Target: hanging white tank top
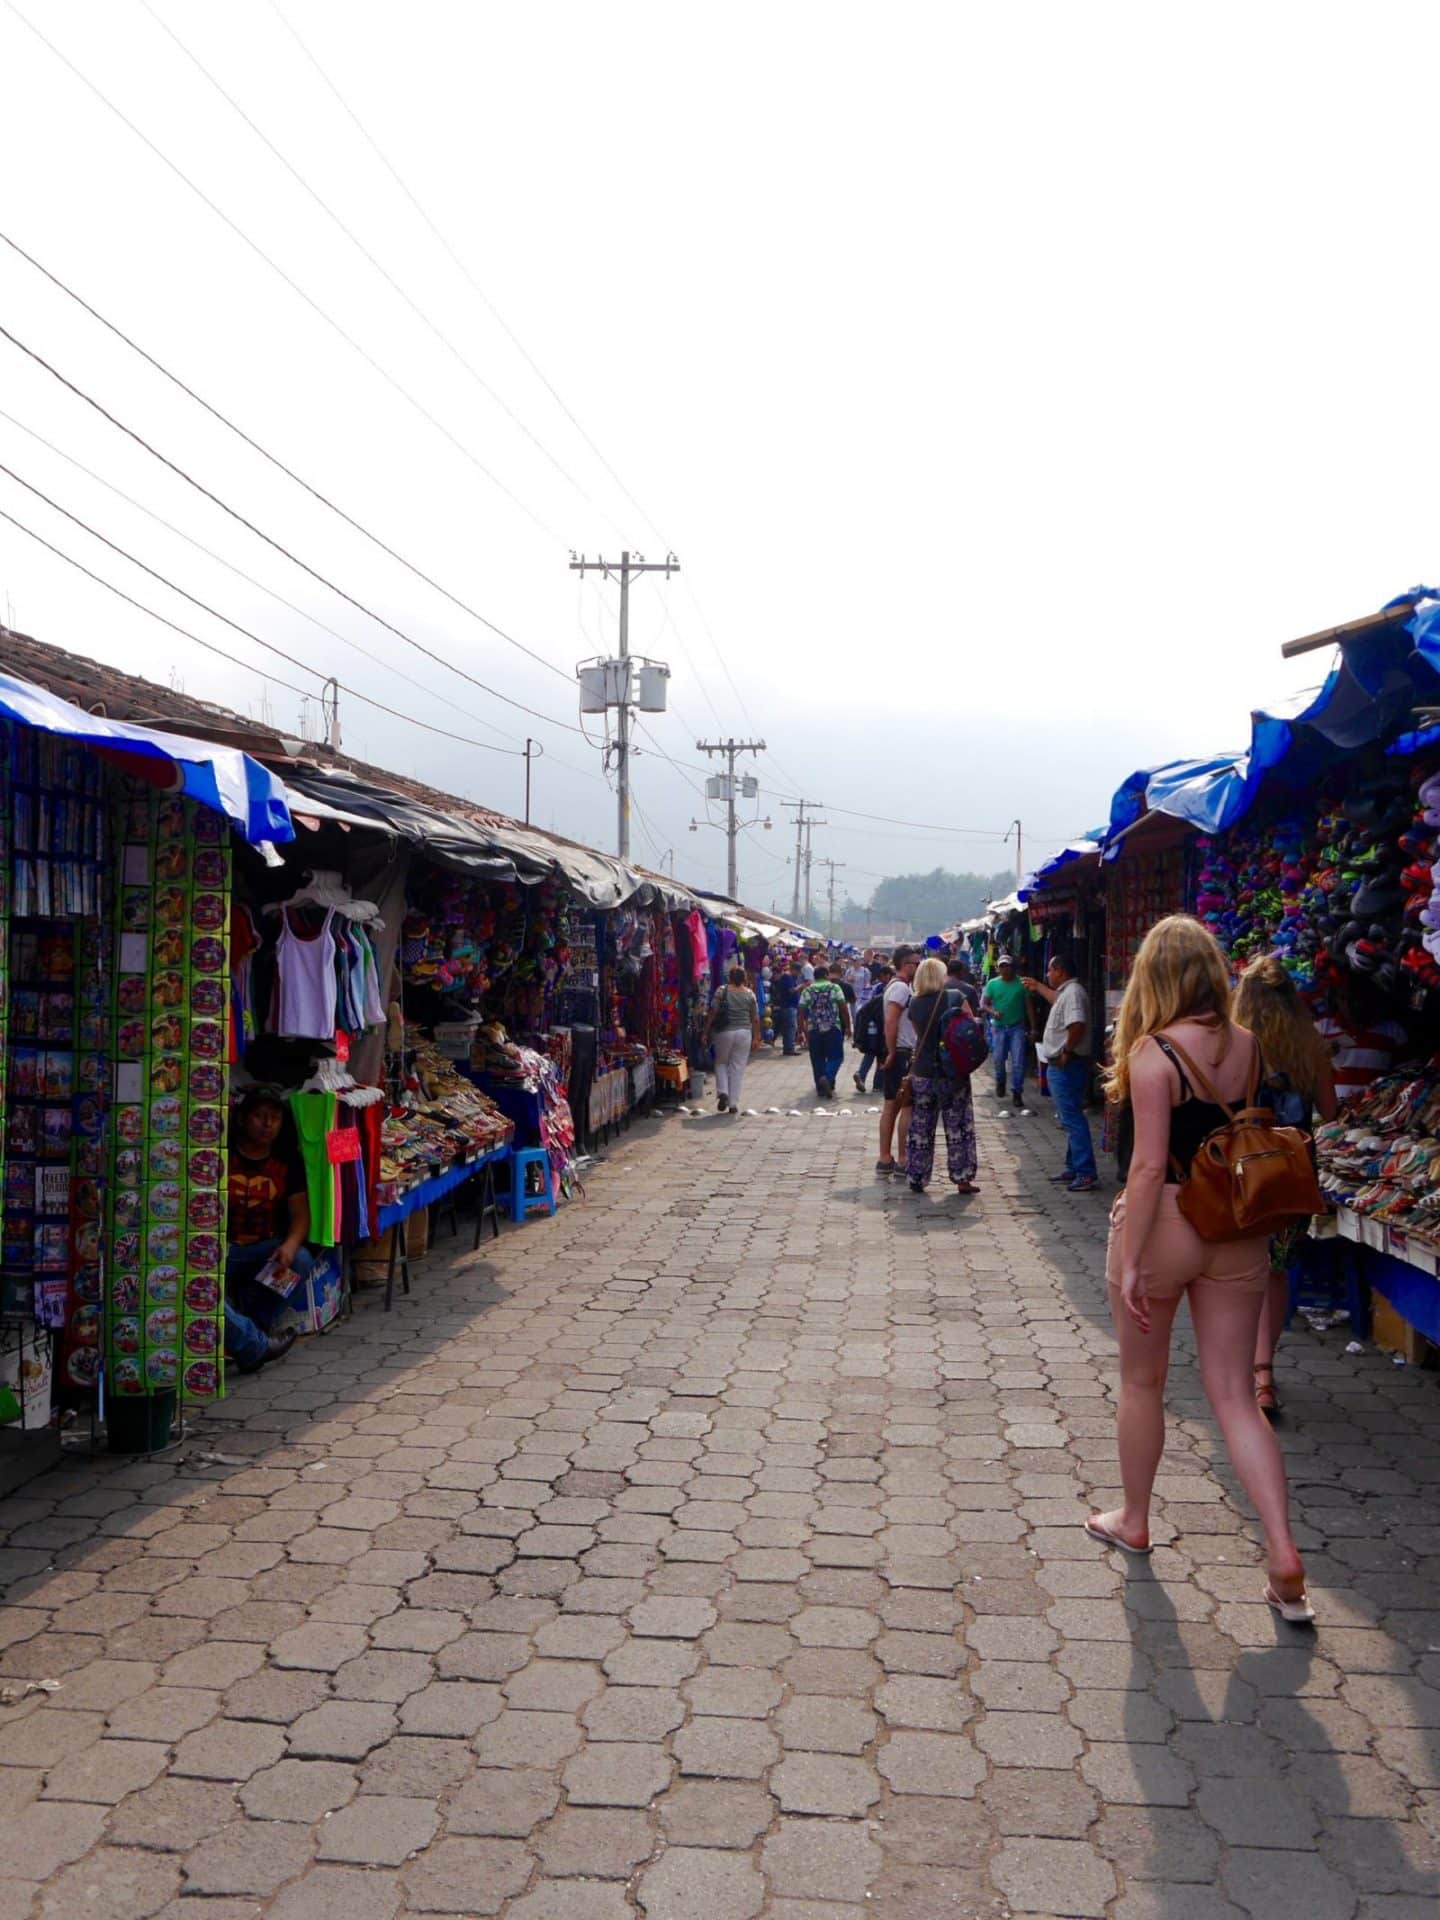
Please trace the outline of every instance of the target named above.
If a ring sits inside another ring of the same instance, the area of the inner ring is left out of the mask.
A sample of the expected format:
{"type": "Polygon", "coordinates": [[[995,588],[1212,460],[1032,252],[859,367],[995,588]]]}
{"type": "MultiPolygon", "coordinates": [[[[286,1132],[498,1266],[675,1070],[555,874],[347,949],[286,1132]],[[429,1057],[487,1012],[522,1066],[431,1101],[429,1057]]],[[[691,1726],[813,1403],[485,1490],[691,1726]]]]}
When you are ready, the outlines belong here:
{"type": "Polygon", "coordinates": [[[283,1037],[310,1037],[333,1041],[336,1029],[337,990],[334,938],[332,932],[333,910],[328,911],[320,931],[311,939],[294,932],[288,908],[283,910],[276,954],[278,975],[276,1032],[283,1037]]]}

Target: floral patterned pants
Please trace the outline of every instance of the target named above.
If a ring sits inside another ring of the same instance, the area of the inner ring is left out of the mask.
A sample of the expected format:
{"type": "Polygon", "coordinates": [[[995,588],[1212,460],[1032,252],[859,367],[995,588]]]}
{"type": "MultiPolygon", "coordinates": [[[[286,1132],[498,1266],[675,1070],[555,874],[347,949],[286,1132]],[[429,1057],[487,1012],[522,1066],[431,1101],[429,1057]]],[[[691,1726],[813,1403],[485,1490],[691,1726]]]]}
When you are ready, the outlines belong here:
{"type": "Polygon", "coordinates": [[[933,1168],[937,1123],[943,1121],[947,1152],[947,1167],[950,1180],[957,1184],[973,1181],[979,1164],[971,1086],[968,1081],[957,1085],[941,1079],[911,1074],[913,1099],[911,1112],[906,1165],[907,1179],[928,1184],[933,1168]]]}

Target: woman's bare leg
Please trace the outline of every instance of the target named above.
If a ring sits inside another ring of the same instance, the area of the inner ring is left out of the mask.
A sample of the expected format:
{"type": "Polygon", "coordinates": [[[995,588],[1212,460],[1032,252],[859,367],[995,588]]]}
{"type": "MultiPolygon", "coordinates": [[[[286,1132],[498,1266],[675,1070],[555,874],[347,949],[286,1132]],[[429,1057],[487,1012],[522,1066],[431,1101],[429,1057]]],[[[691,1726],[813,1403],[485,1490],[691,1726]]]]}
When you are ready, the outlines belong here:
{"type": "Polygon", "coordinates": [[[1110,1288],[1110,1302],[1120,1350],[1121,1382],[1118,1401],[1117,1435],[1124,1506],[1119,1510],[1095,1516],[1102,1527],[1137,1547],[1148,1545],[1151,1496],[1165,1440],[1164,1390],[1168,1371],[1171,1332],[1179,1300],[1150,1301],[1151,1330],[1144,1334],[1124,1309],[1118,1290],[1110,1288]]]}
{"type": "Polygon", "coordinates": [[[1265,1295],[1202,1282],[1190,1289],[1191,1312],[1196,1334],[1202,1383],[1223,1434],[1231,1460],[1263,1526],[1271,1581],[1285,1598],[1303,1586],[1303,1564],[1291,1531],[1288,1483],[1280,1443],[1255,1401],[1252,1370],[1258,1324],[1267,1305],[1265,1295]]]}

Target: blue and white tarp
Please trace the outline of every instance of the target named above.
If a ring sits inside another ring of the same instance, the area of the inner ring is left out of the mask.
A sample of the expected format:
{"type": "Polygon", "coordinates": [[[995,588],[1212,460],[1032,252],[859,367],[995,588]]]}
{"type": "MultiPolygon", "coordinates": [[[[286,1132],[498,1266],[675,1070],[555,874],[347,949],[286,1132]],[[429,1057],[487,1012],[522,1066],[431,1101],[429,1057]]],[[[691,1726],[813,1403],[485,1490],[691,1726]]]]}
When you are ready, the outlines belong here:
{"type": "Polygon", "coordinates": [[[114,761],[139,778],[165,785],[225,814],[249,842],[288,842],[296,836],[281,782],[260,763],[240,750],[90,714],[32,683],[0,672],[0,716],[73,740],[114,761]]]}

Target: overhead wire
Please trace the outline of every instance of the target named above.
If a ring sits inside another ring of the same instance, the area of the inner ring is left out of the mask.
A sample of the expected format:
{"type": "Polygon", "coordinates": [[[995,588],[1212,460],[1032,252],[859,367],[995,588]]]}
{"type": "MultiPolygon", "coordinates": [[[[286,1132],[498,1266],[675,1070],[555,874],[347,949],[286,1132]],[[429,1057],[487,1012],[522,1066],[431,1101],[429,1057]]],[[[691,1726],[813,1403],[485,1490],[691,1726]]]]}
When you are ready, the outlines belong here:
{"type": "Polygon", "coordinates": [[[405,632],[315,568],[239,512],[123,422],[0,323],[0,334],[110,423],[223,512],[314,579],[415,650],[501,702],[568,732],[581,733],[583,729],[547,714],[495,689],[405,632]]]}
{"type": "Polygon", "coordinates": [[[4,231],[0,231],[0,239],[56,288],[176,388],[294,484],[372,544],[473,620],[538,664],[572,685],[570,674],[473,607],[384,540],[274,454],[132,338],[4,231]]]}
{"type": "Polygon", "coordinates": [[[626,500],[663,542],[660,530],[608,460],[485,291],[462,258],[402,176],[276,0],[268,0],[273,12],[412,208],[626,500]]]}
{"type": "Polygon", "coordinates": [[[558,541],[561,537],[432,412],[399,381],[276,261],[214,200],[91,80],[12,0],[3,0],[3,4],[100,102],[258,258],[457,451],[549,537],[558,541]]]}
{"type": "MultiPolygon", "coordinates": [[[[399,711],[331,675],[310,667],[188,591],[112,540],[1,462],[0,471],[56,512],[116,554],[180,597],[266,651],[274,654],[296,670],[306,673],[321,683],[332,682],[344,693],[366,705],[433,734],[506,757],[525,758],[522,750],[498,747],[490,743],[476,741],[399,711]]],[[[264,677],[271,677],[251,663],[220,654],[234,665],[248,668],[264,677]]],[[[188,635],[203,646],[209,644],[193,635],[188,635]]],[[[220,653],[220,649],[210,646],[209,651],[220,653]]],[[[142,606],[141,611],[153,611],[142,606]]],[[[22,526],[21,531],[31,531],[22,526]]],[[[132,600],[131,605],[141,605],[132,600]]]]}
{"type": "Polygon", "coordinates": [[[291,177],[382,278],[479,387],[541,453],[588,505],[595,505],[593,498],[483,376],[464,354],[307,179],[148,0],[139,0],[139,4],[216,92],[220,95],[291,177]]]}
{"type": "MultiPolygon", "coordinates": [[[[219,566],[292,613],[416,689],[443,700],[445,696],[364,647],[224,557],[75,458],[1,407],[0,417],[95,483],[219,566]]],[[[453,709],[503,738],[514,739],[482,716],[457,707],[453,709]]]]}

